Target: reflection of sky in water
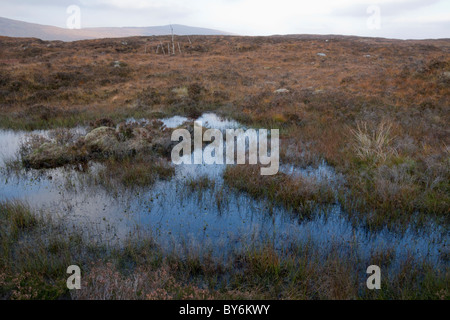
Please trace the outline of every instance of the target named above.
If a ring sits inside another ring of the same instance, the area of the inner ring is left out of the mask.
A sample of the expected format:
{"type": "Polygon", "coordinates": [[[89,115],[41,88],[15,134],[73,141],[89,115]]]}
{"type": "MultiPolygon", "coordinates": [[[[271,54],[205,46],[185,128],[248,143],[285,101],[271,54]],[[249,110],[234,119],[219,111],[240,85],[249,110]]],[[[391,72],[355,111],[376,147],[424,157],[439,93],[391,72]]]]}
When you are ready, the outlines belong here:
{"type": "Polygon", "coordinates": [[[179,116],[175,116],[171,118],[161,119],[161,120],[165,125],[168,128],[175,128],[181,125],[185,122],[188,121],[188,118],[179,116]]]}
{"type": "Polygon", "coordinates": [[[221,130],[232,129],[240,128],[241,126],[238,122],[221,118],[215,114],[211,113],[205,113],[199,118],[195,121],[195,122],[199,124],[201,123],[204,127],[209,128],[221,130]]]}
{"type": "MultiPolygon", "coordinates": [[[[254,200],[244,194],[238,194],[223,187],[223,165],[181,165],[176,167],[175,177],[169,181],[159,181],[151,187],[132,191],[125,190],[116,195],[83,182],[87,174],[68,169],[55,169],[38,172],[32,170],[18,177],[13,174],[7,175],[3,169],[0,178],[0,200],[9,199],[25,200],[34,207],[43,208],[53,214],[67,217],[80,223],[98,226],[98,233],[111,228],[120,238],[139,229],[150,232],[161,245],[172,248],[186,246],[212,250],[218,254],[224,254],[228,248],[235,248],[253,242],[271,240],[281,248],[293,242],[315,244],[324,257],[331,251],[337,251],[343,254],[356,253],[362,260],[369,259],[371,253],[390,249],[395,252],[396,259],[391,267],[395,267],[410,255],[419,261],[426,260],[438,267],[448,263],[441,260],[439,252],[448,250],[448,232],[431,224],[425,229],[418,231],[409,229],[402,235],[385,229],[379,232],[368,232],[365,228],[353,226],[337,204],[308,220],[299,222],[295,215],[280,208],[269,209],[266,202],[254,200]],[[187,180],[204,176],[215,179],[215,187],[199,193],[190,193],[185,184],[187,180]],[[218,197],[223,199],[221,206],[216,203],[218,197]]],[[[333,182],[340,179],[332,168],[323,163],[316,168],[300,168],[284,165],[279,170],[293,176],[302,175],[333,182]]],[[[3,159],[14,156],[25,133],[0,130],[1,163],[3,168],[3,159]]],[[[223,120],[212,114],[205,114],[201,119],[208,127],[222,129],[238,127],[236,122],[223,120]]],[[[185,121],[181,116],[174,119],[163,119],[168,127],[176,127],[185,121]]],[[[96,170],[100,164],[90,164],[90,170],[96,170]]]]}

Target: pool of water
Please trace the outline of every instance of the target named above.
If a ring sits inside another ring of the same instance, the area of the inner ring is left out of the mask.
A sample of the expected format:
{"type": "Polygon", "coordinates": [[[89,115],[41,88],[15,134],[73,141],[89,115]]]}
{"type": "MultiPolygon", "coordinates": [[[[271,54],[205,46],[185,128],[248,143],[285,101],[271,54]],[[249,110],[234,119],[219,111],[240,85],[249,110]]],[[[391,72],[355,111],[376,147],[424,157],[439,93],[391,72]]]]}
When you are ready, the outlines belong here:
{"type": "MultiPolygon", "coordinates": [[[[271,241],[281,248],[294,244],[308,243],[320,248],[319,253],[325,256],[331,252],[352,253],[366,260],[373,253],[391,249],[395,257],[392,268],[411,257],[418,262],[425,261],[431,263],[437,268],[446,267],[449,262],[443,261],[441,253],[448,250],[448,231],[431,223],[419,230],[412,227],[401,233],[386,229],[372,233],[362,226],[352,224],[338,203],[318,210],[309,220],[300,220],[298,215],[278,207],[274,207],[265,201],[254,200],[246,195],[227,189],[223,182],[224,165],[180,165],[175,167],[175,175],[170,181],[158,181],[150,187],[133,190],[120,189],[117,193],[89,183],[89,173],[99,169],[103,165],[91,162],[86,173],[69,168],[62,168],[47,170],[23,170],[18,174],[6,170],[4,161],[16,155],[22,141],[28,133],[18,131],[0,130],[0,163],[2,167],[0,174],[0,200],[17,199],[27,202],[34,207],[43,209],[49,213],[67,218],[76,223],[95,226],[99,236],[121,239],[139,230],[150,233],[161,246],[176,248],[191,247],[200,250],[210,250],[219,255],[251,243],[271,241]],[[185,182],[205,176],[216,183],[202,192],[191,192],[185,182]]],[[[317,167],[301,168],[286,164],[280,166],[281,171],[294,177],[299,176],[311,177],[338,187],[343,178],[324,162],[317,167]]],[[[241,127],[237,122],[222,119],[215,114],[204,114],[198,121],[210,128],[224,129],[241,127]]],[[[171,129],[188,120],[182,116],[162,120],[171,129]]],[[[47,135],[47,131],[35,131],[36,134],[47,135]]],[[[75,128],[75,132],[82,133],[85,128],[75,128]]]]}

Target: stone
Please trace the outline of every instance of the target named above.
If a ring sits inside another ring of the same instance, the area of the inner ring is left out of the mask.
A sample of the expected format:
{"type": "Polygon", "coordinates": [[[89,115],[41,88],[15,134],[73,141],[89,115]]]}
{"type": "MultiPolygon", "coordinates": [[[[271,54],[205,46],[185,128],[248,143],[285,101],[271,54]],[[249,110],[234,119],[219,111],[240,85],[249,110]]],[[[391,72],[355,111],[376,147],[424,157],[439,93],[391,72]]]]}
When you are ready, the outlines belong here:
{"type": "Polygon", "coordinates": [[[108,127],[100,127],[95,129],[90,132],[84,137],[84,141],[87,148],[92,152],[113,152],[117,150],[119,142],[116,135],[115,129],[108,127]]]}
{"type": "Polygon", "coordinates": [[[38,148],[25,157],[23,160],[25,167],[37,169],[46,168],[53,168],[57,167],[62,166],[71,162],[72,158],[71,153],[67,149],[67,148],[56,144],[56,143],[45,142],[38,148]]]}

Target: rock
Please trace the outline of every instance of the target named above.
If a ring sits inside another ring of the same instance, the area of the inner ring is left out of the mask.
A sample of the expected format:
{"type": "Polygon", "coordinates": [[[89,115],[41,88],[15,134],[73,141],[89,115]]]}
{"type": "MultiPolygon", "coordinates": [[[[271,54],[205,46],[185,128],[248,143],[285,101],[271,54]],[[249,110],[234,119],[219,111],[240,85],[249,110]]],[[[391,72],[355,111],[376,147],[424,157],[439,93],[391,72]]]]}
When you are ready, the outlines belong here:
{"type": "Polygon", "coordinates": [[[115,61],[110,64],[115,68],[117,68],[126,67],[127,65],[126,63],[119,61],[115,61]]]}
{"type": "Polygon", "coordinates": [[[450,82],[450,72],[446,71],[447,72],[443,72],[439,77],[440,81],[445,84],[449,84],[450,82]]]}
{"type": "Polygon", "coordinates": [[[282,93],[287,93],[291,92],[287,89],[283,88],[276,90],[273,92],[278,94],[282,93]]]}
{"type": "Polygon", "coordinates": [[[176,88],[172,89],[172,93],[174,93],[176,97],[176,98],[180,99],[187,98],[189,96],[188,93],[188,88],[186,87],[182,87],[180,88],[176,88]]]}
{"type": "Polygon", "coordinates": [[[153,136],[158,134],[145,127],[134,127],[123,124],[119,126],[118,133],[115,129],[107,127],[101,127],[93,130],[85,136],[84,141],[87,150],[91,153],[103,153],[107,155],[114,155],[119,157],[132,155],[152,150],[152,144],[153,136]]]}
{"type": "Polygon", "coordinates": [[[35,145],[28,155],[23,156],[23,163],[25,167],[29,167],[37,169],[46,168],[55,168],[69,164],[86,163],[90,160],[103,160],[109,157],[114,157],[120,159],[126,157],[149,152],[155,152],[165,156],[170,156],[172,148],[179,142],[172,142],[170,132],[165,129],[161,121],[153,121],[146,124],[129,124],[123,123],[119,124],[117,129],[105,126],[98,127],[76,141],[63,145],[49,141],[43,141],[35,145]]]}
{"type": "Polygon", "coordinates": [[[326,57],[327,55],[324,53],[317,53],[318,56],[326,57]]]}
{"type": "Polygon", "coordinates": [[[100,152],[113,153],[117,150],[119,146],[119,142],[117,138],[116,133],[114,129],[110,127],[100,127],[95,129],[90,132],[84,137],[84,141],[86,146],[90,152],[100,152]]]}
{"type": "Polygon", "coordinates": [[[35,150],[24,158],[23,160],[25,167],[37,169],[46,168],[55,168],[69,163],[73,160],[71,154],[67,148],[54,143],[44,142],[39,148],[35,150]]]}

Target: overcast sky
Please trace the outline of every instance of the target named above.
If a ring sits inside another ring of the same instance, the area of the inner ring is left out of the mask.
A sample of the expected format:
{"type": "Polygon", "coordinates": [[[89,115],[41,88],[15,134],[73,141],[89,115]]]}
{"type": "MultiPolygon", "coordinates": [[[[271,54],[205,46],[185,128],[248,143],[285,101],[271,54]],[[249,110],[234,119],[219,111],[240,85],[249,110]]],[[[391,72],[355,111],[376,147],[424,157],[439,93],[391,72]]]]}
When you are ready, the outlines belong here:
{"type": "Polygon", "coordinates": [[[144,26],[179,24],[217,29],[243,35],[302,34],[335,34],[371,36],[407,39],[440,38],[450,38],[450,0],[277,0],[273,1],[259,0],[51,0],[0,0],[0,16],[30,22],[65,27],[69,15],[66,11],[68,6],[75,5],[80,6],[81,16],[81,27],[144,26]]]}

